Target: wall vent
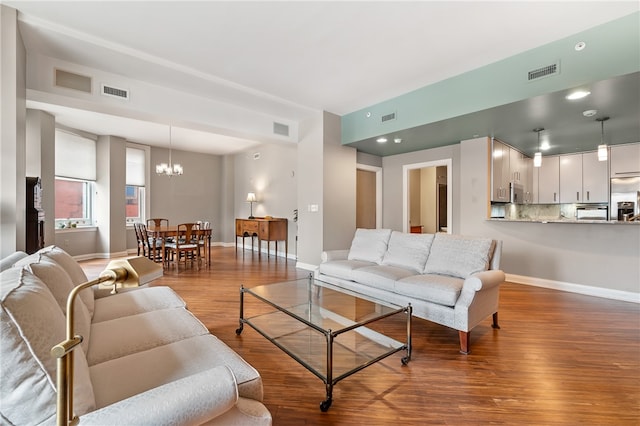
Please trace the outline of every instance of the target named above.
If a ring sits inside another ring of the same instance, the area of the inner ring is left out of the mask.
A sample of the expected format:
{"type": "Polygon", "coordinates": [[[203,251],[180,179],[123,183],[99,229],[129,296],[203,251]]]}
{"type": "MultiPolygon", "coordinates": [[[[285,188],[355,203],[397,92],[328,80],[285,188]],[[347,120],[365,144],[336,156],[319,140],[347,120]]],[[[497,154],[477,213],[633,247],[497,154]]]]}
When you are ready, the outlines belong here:
{"type": "Polygon", "coordinates": [[[381,122],[384,123],[388,121],[392,121],[396,119],[396,112],[392,112],[381,116],[381,122]]]}
{"type": "Polygon", "coordinates": [[[54,80],[55,86],[62,87],[70,89],[79,91],[90,94],[92,91],[92,81],[91,77],[86,76],[77,74],[59,69],[55,69],[54,80]]]}
{"type": "Polygon", "coordinates": [[[550,76],[554,75],[559,74],[560,70],[559,62],[544,66],[528,72],[528,81],[531,81],[550,76]]]}
{"type": "Polygon", "coordinates": [[[101,86],[101,93],[106,96],[114,97],[127,100],[129,99],[129,91],[125,89],[118,88],[111,86],[103,84],[101,86]]]}
{"type": "Polygon", "coordinates": [[[273,125],[273,130],[274,134],[285,136],[289,136],[289,126],[285,124],[274,122],[273,125]]]}

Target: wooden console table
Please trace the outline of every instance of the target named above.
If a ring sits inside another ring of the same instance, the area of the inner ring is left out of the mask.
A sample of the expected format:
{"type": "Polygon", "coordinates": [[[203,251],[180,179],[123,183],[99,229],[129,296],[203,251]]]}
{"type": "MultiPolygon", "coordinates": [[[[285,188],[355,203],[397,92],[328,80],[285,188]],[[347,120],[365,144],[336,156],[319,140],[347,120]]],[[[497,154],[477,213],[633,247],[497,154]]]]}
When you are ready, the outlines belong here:
{"type": "Polygon", "coordinates": [[[252,249],[253,247],[253,237],[258,237],[258,254],[261,255],[261,241],[267,241],[267,256],[269,256],[270,244],[271,240],[275,242],[275,255],[277,256],[278,241],[285,241],[285,259],[287,258],[288,250],[288,220],[285,218],[261,218],[257,217],[252,219],[244,219],[236,218],[235,224],[236,230],[236,251],[238,244],[238,237],[242,237],[242,247],[244,251],[244,237],[252,237],[252,249]]]}

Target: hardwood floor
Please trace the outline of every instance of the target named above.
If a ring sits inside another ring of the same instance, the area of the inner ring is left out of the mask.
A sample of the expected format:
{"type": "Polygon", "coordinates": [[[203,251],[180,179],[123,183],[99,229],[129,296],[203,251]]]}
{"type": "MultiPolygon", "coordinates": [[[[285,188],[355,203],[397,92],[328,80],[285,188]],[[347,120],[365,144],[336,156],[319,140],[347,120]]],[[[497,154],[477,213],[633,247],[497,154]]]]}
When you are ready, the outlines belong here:
{"type": "MultiPolygon", "coordinates": [[[[231,248],[214,247],[211,269],[168,271],[152,285],[169,285],[186,300],[189,309],[216,335],[257,369],[264,380],[264,402],[272,414],[274,425],[385,425],[536,424],[640,425],[640,305],[510,283],[502,285],[500,300],[500,330],[492,330],[490,317],[474,329],[471,335],[471,355],[458,353],[458,332],[414,317],[412,361],[406,366],[401,366],[402,353],[396,354],[345,379],[335,386],[333,404],[326,414],[318,409],[326,391],[321,381],[249,327],[239,337],[234,333],[238,325],[240,283],[248,287],[307,276],[309,272],[295,269],[295,261],[263,257],[231,248]]],[[[90,279],[102,271],[108,260],[81,261],[90,279]]],[[[402,331],[405,324],[401,317],[389,327],[402,331]]]]}

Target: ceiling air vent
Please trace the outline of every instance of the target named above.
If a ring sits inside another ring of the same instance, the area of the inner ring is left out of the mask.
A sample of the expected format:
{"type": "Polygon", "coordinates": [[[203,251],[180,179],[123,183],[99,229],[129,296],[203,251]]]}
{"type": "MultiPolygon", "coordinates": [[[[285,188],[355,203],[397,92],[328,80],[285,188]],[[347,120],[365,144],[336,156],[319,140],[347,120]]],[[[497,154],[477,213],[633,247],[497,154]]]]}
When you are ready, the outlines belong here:
{"type": "Polygon", "coordinates": [[[55,69],[55,86],[62,87],[79,91],[91,94],[92,81],[91,77],[86,76],[77,74],[59,69],[55,69]]]}
{"type": "Polygon", "coordinates": [[[103,84],[102,83],[101,88],[102,88],[101,93],[106,96],[114,97],[127,100],[129,99],[129,94],[128,90],[115,87],[103,84]]]}
{"type": "Polygon", "coordinates": [[[550,76],[559,74],[560,69],[558,61],[557,63],[552,64],[532,70],[528,72],[528,81],[531,81],[550,76]]]}
{"type": "Polygon", "coordinates": [[[381,122],[384,123],[388,121],[391,121],[396,119],[396,113],[394,112],[387,114],[381,116],[381,122]]]}
{"type": "Polygon", "coordinates": [[[285,124],[274,122],[273,125],[273,130],[274,134],[285,136],[289,136],[289,126],[285,124]]]}

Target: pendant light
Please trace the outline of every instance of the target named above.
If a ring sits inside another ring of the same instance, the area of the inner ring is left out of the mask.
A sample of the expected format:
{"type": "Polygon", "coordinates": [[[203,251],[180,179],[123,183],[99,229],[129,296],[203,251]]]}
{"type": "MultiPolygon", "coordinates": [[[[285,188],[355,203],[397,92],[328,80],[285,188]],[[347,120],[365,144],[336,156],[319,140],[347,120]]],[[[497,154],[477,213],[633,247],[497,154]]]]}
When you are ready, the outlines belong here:
{"type": "Polygon", "coordinates": [[[544,130],[544,128],[537,128],[532,131],[537,132],[537,134],[538,148],[536,153],[534,155],[533,163],[534,167],[541,167],[542,162],[542,158],[540,144],[540,132],[544,130]]]}
{"type": "Polygon", "coordinates": [[[598,159],[600,161],[607,161],[608,157],[608,148],[605,142],[604,137],[604,122],[608,120],[610,118],[608,117],[603,117],[601,118],[595,119],[601,123],[601,141],[597,151],[598,159]]]}
{"type": "Polygon", "coordinates": [[[161,163],[156,165],[156,173],[159,175],[166,175],[170,177],[176,175],[183,175],[183,167],[179,164],[172,164],[172,128],[173,127],[169,126],[169,163],[161,163]]]}

